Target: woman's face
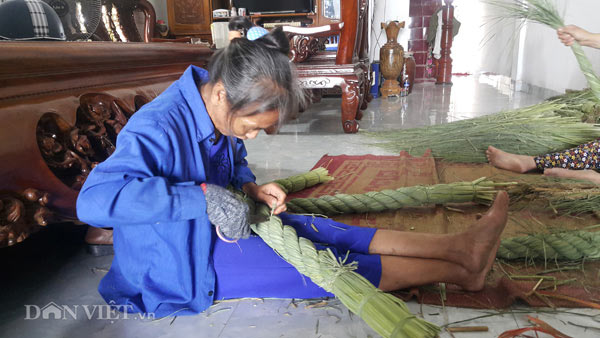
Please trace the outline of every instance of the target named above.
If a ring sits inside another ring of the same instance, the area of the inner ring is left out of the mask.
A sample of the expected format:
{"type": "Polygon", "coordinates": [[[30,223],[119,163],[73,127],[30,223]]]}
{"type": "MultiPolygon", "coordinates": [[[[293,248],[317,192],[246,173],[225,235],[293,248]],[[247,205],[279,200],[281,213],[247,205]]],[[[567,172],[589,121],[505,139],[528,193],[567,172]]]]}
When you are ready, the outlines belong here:
{"type": "Polygon", "coordinates": [[[248,116],[236,116],[231,119],[231,131],[234,136],[243,140],[255,138],[261,130],[270,128],[276,126],[279,120],[279,112],[276,110],[272,110],[248,116]]]}
{"type": "Polygon", "coordinates": [[[222,134],[228,136],[234,136],[243,140],[255,138],[262,129],[268,129],[272,132],[275,131],[279,121],[279,110],[270,110],[259,113],[255,113],[260,105],[256,104],[250,105],[242,108],[235,116],[230,116],[231,112],[231,107],[227,99],[226,92],[221,82],[213,86],[207,85],[202,87],[200,91],[208,113],[216,129],[222,134]]]}
{"type": "Polygon", "coordinates": [[[242,36],[241,32],[236,30],[232,31],[229,31],[228,33],[228,37],[229,41],[233,40],[235,38],[241,38],[242,36]]]}

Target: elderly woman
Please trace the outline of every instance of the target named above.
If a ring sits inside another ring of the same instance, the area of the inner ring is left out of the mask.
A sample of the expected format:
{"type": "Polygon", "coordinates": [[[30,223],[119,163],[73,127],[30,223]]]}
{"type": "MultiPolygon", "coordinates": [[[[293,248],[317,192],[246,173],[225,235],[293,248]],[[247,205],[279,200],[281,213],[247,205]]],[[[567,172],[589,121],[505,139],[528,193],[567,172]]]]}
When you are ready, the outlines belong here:
{"type": "Polygon", "coordinates": [[[435,282],[455,283],[467,290],[480,290],[493,262],[507,215],[507,195],[501,192],[489,212],[467,232],[446,235],[410,233],[349,226],[323,218],[286,214],[285,193],[275,184],[257,185],[245,159],[246,153],[243,140],[255,138],[260,130],[277,126],[297,107],[302,96],[287,56],[289,46],[285,34],[279,29],[255,39],[235,38],[227,48],[217,51],[209,63],[208,71],[192,66],[163,93],[136,113],[118,136],[116,151],[91,172],[82,189],[77,202],[77,212],[81,220],[98,227],[114,227],[114,258],[111,268],[99,285],[99,291],[106,301],[130,312],[148,312],[160,317],[172,314],[193,314],[203,311],[217,299],[248,297],[312,298],[331,295],[301,275],[264,243],[260,237],[251,235],[246,204],[225,188],[230,185],[243,191],[256,200],[270,205],[286,224],[294,227],[299,235],[329,248],[337,255],[358,263],[357,272],[385,291],[435,282]],[[217,239],[216,230],[233,239],[238,239],[239,247],[217,239]],[[308,224],[318,228],[317,233],[308,224]]]}

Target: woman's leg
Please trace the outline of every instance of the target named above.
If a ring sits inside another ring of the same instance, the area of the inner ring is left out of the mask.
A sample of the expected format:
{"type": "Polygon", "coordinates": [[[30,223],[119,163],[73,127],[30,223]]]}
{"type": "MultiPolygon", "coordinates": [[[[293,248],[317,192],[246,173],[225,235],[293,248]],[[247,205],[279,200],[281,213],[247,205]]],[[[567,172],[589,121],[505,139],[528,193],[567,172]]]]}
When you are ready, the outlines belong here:
{"type": "Polygon", "coordinates": [[[384,291],[390,291],[439,282],[456,284],[466,291],[479,291],[484,287],[486,275],[490,270],[495,260],[495,257],[498,245],[489,254],[484,269],[478,272],[469,271],[461,265],[443,260],[417,258],[393,256],[381,256],[381,280],[379,284],[379,288],[384,291]]]}
{"type": "Polygon", "coordinates": [[[572,170],[560,168],[551,168],[544,170],[544,175],[547,176],[557,177],[568,178],[572,179],[585,180],[598,184],[600,184],[600,174],[594,170],[572,170]]]}
{"type": "MultiPolygon", "coordinates": [[[[560,152],[548,154],[536,157],[531,156],[511,154],[500,150],[490,145],[486,153],[489,162],[493,165],[499,168],[522,173],[532,170],[536,168],[543,170],[551,168],[576,169],[600,169],[600,141],[596,140],[577,147],[560,152]]],[[[560,174],[552,175],[553,176],[566,176],[560,174]]],[[[561,171],[555,171],[560,173],[561,171]]]]}
{"type": "Polygon", "coordinates": [[[565,151],[543,155],[535,158],[536,164],[539,169],[558,168],[581,170],[586,169],[600,169],[600,142],[596,140],[565,151]]]}
{"type": "Polygon", "coordinates": [[[226,243],[216,238],[213,248],[212,256],[215,273],[215,300],[250,297],[261,298],[310,298],[329,297],[334,296],[312,282],[309,278],[302,275],[290,264],[285,261],[258,236],[250,236],[250,238],[239,240],[236,244],[226,243]]]}
{"type": "Polygon", "coordinates": [[[430,260],[439,260],[461,266],[469,272],[479,272],[485,269],[490,254],[496,247],[507,220],[508,196],[506,192],[500,191],[497,196],[492,206],[484,216],[473,224],[470,230],[461,233],[453,234],[435,234],[404,232],[380,229],[374,235],[369,248],[369,253],[387,256],[394,256],[418,258],[430,260]]]}

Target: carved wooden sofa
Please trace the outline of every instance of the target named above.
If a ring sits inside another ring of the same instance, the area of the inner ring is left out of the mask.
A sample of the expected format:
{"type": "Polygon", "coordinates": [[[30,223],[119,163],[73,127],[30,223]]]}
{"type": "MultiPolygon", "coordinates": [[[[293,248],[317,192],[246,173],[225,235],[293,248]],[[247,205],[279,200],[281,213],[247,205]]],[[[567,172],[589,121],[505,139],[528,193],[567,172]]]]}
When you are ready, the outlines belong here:
{"type": "Polygon", "coordinates": [[[341,0],[341,23],[317,27],[283,27],[289,38],[291,47],[290,60],[295,63],[298,70],[298,75],[301,86],[306,89],[320,89],[341,87],[342,93],[341,114],[343,130],[347,133],[354,133],[358,131],[359,125],[357,121],[362,118],[361,109],[365,110],[372,97],[369,93],[370,85],[370,65],[368,57],[368,0],[341,0]],[[326,39],[339,34],[338,50],[334,52],[325,50],[326,39]]]}
{"type": "Polygon", "coordinates": [[[130,116],[142,106],[157,96],[182,74],[190,64],[204,67],[212,53],[210,49],[194,45],[96,42],[0,42],[0,139],[0,247],[16,244],[41,227],[51,222],[76,219],[75,203],[80,187],[95,164],[104,160],[113,152],[117,135],[130,116]]]}

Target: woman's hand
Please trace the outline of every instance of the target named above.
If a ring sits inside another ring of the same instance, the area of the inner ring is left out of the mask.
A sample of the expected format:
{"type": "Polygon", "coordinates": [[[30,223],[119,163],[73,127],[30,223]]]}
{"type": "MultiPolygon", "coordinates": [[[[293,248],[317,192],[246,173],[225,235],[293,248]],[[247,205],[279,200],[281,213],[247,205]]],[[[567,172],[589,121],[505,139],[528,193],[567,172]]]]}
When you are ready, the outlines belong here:
{"type": "Polygon", "coordinates": [[[274,214],[276,215],[287,210],[285,203],[286,194],[277,183],[270,183],[258,186],[254,183],[248,183],[243,186],[243,191],[249,195],[253,199],[264,203],[271,207],[275,206],[274,214]]]}
{"type": "Polygon", "coordinates": [[[600,48],[600,35],[591,33],[575,25],[568,25],[557,30],[557,35],[561,42],[567,46],[571,46],[574,42],[578,42],[580,45],[589,47],[600,48]]]}

